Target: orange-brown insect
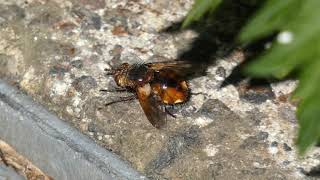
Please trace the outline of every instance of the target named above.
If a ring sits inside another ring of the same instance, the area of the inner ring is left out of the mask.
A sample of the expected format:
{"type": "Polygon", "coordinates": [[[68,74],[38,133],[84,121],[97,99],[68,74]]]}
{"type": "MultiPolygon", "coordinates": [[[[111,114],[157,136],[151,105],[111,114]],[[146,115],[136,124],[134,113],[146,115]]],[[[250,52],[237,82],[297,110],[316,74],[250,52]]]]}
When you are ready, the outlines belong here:
{"type": "Polygon", "coordinates": [[[108,105],[117,102],[126,101],[138,98],[141,106],[146,116],[152,125],[157,128],[160,128],[164,126],[167,113],[173,116],[166,108],[166,105],[173,105],[186,102],[190,94],[188,85],[185,79],[186,69],[190,68],[190,64],[182,61],[174,61],[170,62],[163,62],[131,65],[127,63],[124,63],[117,68],[107,69],[109,75],[113,75],[116,84],[124,90],[128,90],[136,93],[132,96],[126,97],[116,101],[106,104],[108,105]]]}

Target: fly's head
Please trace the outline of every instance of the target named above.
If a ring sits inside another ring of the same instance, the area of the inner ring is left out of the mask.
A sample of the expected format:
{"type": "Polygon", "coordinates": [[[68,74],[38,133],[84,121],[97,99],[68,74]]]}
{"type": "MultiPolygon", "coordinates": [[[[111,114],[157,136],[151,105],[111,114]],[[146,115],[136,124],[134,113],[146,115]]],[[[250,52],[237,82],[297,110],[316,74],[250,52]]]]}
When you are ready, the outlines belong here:
{"type": "Polygon", "coordinates": [[[114,79],[117,85],[121,87],[125,87],[130,86],[128,79],[128,72],[130,68],[130,65],[128,63],[124,63],[122,64],[117,68],[113,69],[112,72],[114,79]]]}

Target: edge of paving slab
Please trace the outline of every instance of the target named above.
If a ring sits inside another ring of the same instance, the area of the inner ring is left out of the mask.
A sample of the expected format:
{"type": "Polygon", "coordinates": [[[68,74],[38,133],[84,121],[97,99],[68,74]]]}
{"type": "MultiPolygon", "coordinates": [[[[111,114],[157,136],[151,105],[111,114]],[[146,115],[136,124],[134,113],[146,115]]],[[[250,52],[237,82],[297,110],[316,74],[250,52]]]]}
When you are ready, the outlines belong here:
{"type": "Polygon", "coordinates": [[[17,151],[28,159],[44,172],[55,179],[146,179],[116,155],[99,146],[93,141],[48,111],[43,107],[33,101],[31,97],[27,96],[16,89],[10,86],[2,80],[0,80],[0,137],[9,144],[17,151]]]}

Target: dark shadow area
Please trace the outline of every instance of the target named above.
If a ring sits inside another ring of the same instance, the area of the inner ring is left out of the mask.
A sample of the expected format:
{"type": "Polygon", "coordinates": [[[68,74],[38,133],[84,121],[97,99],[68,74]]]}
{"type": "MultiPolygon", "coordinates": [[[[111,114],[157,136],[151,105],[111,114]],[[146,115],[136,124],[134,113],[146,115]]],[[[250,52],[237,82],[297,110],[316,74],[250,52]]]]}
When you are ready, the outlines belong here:
{"type": "Polygon", "coordinates": [[[303,170],[302,169],[303,174],[307,175],[306,176],[319,178],[320,176],[320,163],[319,165],[314,167],[309,171],[308,172],[303,170]]]}
{"type": "MultiPolygon", "coordinates": [[[[271,35],[271,36],[250,44],[244,47],[243,48],[245,59],[245,60],[233,69],[231,74],[227,77],[221,85],[221,87],[224,87],[231,84],[236,85],[237,85],[243,80],[247,77],[243,72],[243,68],[256,59],[260,56],[265,49],[265,44],[269,42],[271,42],[275,35],[271,35]]],[[[264,85],[277,81],[274,79],[269,79],[271,78],[267,79],[269,80],[256,78],[251,80],[250,84],[253,83],[253,85],[257,84],[258,85],[264,85]]]]}
{"type": "MultiPolygon", "coordinates": [[[[192,64],[191,74],[191,78],[201,76],[206,74],[207,68],[210,65],[214,64],[216,59],[224,57],[240,46],[235,43],[235,40],[240,31],[246,24],[246,23],[254,13],[262,5],[264,1],[232,0],[224,0],[218,8],[211,14],[201,20],[194,23],[189,26],[189,29],[196,31],[199,35],[193,42],[188,50],[180,53],[178,59],[185,60],[192,64]]],[[[173,34],[180,31],[182,22],[178,22],[163,30],[164,32],[173,34]]]]}

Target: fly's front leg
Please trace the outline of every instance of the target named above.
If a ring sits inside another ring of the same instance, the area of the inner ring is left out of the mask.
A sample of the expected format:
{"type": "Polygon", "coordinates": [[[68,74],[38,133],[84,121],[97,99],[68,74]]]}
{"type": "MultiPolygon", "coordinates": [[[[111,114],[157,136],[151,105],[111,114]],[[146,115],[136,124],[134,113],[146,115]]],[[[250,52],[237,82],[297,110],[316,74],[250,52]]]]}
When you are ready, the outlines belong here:
{"type": "Polygon", "coordinates": [[[107,103],[104,105],[106,106],[117,103],[122,102],[131,101],[137,99],[137,96],[135,95],[130,95],[132,96],[121,97],[117,100],[107,103]]]}
{"type": "Polygon", "coordinates": [[[166,106],[164,108],[166,113],[168,114],[174,118],[176,118],[176,115],[175,115],[168,110],[166,106]]]}
{"type": "Polygon", "coordinates": [[[106,93],[111,92],[113,92],[111,93],[116,92],[124,92],[129,91],[125,88],[114,88],[112,89],[101,89],[98,91],[103,92],[108,92],[106,93]]]}

